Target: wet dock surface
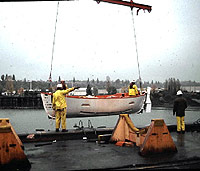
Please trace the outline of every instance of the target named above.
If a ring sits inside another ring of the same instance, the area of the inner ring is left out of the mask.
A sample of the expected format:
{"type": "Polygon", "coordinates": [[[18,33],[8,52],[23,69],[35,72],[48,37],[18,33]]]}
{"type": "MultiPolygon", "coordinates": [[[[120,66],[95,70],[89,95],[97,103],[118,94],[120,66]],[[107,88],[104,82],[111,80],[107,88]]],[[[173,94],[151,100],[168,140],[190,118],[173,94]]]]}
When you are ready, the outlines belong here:
{"type": "MultiPolygon", "coordinates": [[[[40,132],[40,136],[46,136],[46,141],[24,142],[25,154],[26,154],[31,164],[31,170],[38,171],[46,170],[50,171],[61,170],[84,170],[117,169],[121,170],[150,169],[200,169],[200,134],[199,129],[194,129],[198,127],[190,126],[185,127],[189,129],[183,134],[179,134],[174,130],[176,126],[169,126],[170,133],[175,144],[177,148],[178,152],[174,153],[155,154],[150,156],[142,156],[139,154],[140,148],[136,146],[132,147],[119,147],[112,143],[103,144],[99,144],[96,138],[92,135],[92,131],[78,131],[78,137],[76,137],[77,133],[73,130],[69,130],[69,132],[65,133],[59,133],[51,132],[43,135],[40,132]],[[64,138],[56,141],[57,134],[60,137],[64,138]],[[73,135],[70,134],[74,134],[74,139],[70,138],[66,138],[73,135]],[[53,137],[48,139],[47,137],[53,137]],[[82,137],[88,137],[86,139],[82,137]]],[[[103,133],[112,133],[112,129],[108,129],[108,131],[103,133]]],[[[21,136],[22,140],[23,142],[23,136],[21,136]]],[[[102,131],[98,133],[102,133],[102,131]]]]}

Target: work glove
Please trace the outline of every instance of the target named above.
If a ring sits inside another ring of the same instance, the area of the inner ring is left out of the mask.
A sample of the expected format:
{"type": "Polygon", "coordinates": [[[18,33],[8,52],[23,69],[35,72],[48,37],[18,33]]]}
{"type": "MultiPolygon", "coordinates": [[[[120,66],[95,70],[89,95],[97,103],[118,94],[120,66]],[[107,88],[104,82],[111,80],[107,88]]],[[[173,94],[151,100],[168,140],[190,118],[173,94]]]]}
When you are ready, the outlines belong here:
{"type": "Polygon", "coordinates": [[[81,88],[79,87],[74,87],[74,90],[81,88]]]}

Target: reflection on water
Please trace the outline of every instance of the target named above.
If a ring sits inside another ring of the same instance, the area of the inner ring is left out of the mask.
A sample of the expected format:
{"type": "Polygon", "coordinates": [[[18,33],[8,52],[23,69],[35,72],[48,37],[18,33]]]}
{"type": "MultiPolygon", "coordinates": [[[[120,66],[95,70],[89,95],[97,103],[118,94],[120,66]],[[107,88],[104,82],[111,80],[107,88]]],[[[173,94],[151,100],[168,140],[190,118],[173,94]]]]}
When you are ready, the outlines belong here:
{"type": "Polygon", "coordinates": [[[177,142],[178,146],[183,147],[185,146],[185,140],[184,142],[185,136],[185,134],[177,134],[177,142]]]}
{"type": "MultiPolygon", "coordinates": [[[[55,121],[49,120],[44,110],[36,109],[38,110],[32,109],[1,109],[0,112],[0,118],[9,118],[12,125],[17,133],[30,133],[35,132],[35,129],[42,128],[46,131],[55,129],[55,121]]],[[[129,115],[131,118],[136,127],[143,127],[149,125],[151,121],[151,119],[164,119],[165,123],[168,125],[176,125],[176,118],[173,114],[172,109],[158,109],[154,108],[151,113],[136,114],[132,115],[134,114],[129,115]]],[[[113,115],[111,116],[90,117],[78,118],[67,118],[67,129],[73,129],[73,127],[76,123],[78,126],[80,119],[83,123],[83,127],[88,127],[88,120],[90,120],[94,128],[101,126],[111,127],[115,126],[119,117],[118,115],[113,115]]],[[[190,110],[186,111],[185,121],[186,125],[188,123],[192,123],[198,119],[200,118],[200,109],[198,110],[190,110]]]]}

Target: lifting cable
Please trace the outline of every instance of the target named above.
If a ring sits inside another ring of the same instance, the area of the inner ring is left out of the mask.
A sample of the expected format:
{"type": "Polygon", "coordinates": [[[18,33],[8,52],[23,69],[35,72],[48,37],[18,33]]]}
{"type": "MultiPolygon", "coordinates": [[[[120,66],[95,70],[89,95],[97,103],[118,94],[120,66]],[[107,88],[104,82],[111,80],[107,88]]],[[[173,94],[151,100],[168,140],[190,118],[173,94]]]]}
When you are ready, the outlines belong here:
{"type": "Polygon", "coordinates": [[[135,45],[136,49],[137,61],[138,69],[139,79],[140,83],[139,81],[140,85],[140,88],[142,88],[141,76],[140,71],[139,61],[138,52],[137,44],[136,33],[135,29],[134,18],[133,9],[131,9],[132,18],[133,24],[134,33],[135,45]]]}
{"type": "Polygon", "coordinates": [[[59,1],[58,1],[57,5],[57,9],[56,18],[55,25],[54,36],[53,43],[52,52],[51,65],[50,73],[49,78],[50,83],[52,80],[51,76],[52,70],[53,59],[54,51],[55,41],[56,31],[57,19],[58,15],[59,1]]]}

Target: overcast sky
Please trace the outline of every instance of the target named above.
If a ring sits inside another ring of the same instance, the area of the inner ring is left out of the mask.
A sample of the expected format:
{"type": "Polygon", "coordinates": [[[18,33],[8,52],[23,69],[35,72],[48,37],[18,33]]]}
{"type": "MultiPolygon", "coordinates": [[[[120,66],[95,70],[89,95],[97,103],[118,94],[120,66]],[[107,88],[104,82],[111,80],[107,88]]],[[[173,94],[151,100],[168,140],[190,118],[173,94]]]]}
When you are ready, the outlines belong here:
{"type": "MultiPolygon", "coordinates": [[[[92,0],[80,0],[78,1],[60,1],[59,6],[55,44],[52,75],[53,81],[58,80],[59,75],[66,80],[70,80],[74,77],[78,80],[97,79],[102,80],[106,80],[106,76],[110,76],[111,80],[115,80],[119,78],[121,80],[139,79],[133,25],[131,11],[129,7],[102,2],[99,4],[92,0]]],[[[182,81],[191,80],[200,82],[200,0],[137,0],[136,2],[152,6],[151,13],[139,11],[139,15],[135,15],[137,9],[133,9],[138,49],[139,62],[142,81],[148,81],[155,80],[164,82],[167,79],[172,77],[182,81]]],[[[5,74],[11,75],[15,74],[17,80],[25,78],[29,80],[47,80],[50,72],[54,31],[55,25],[57,6],[57,1],[42,2],[0,2],[0,75],[5,74]]]]}

